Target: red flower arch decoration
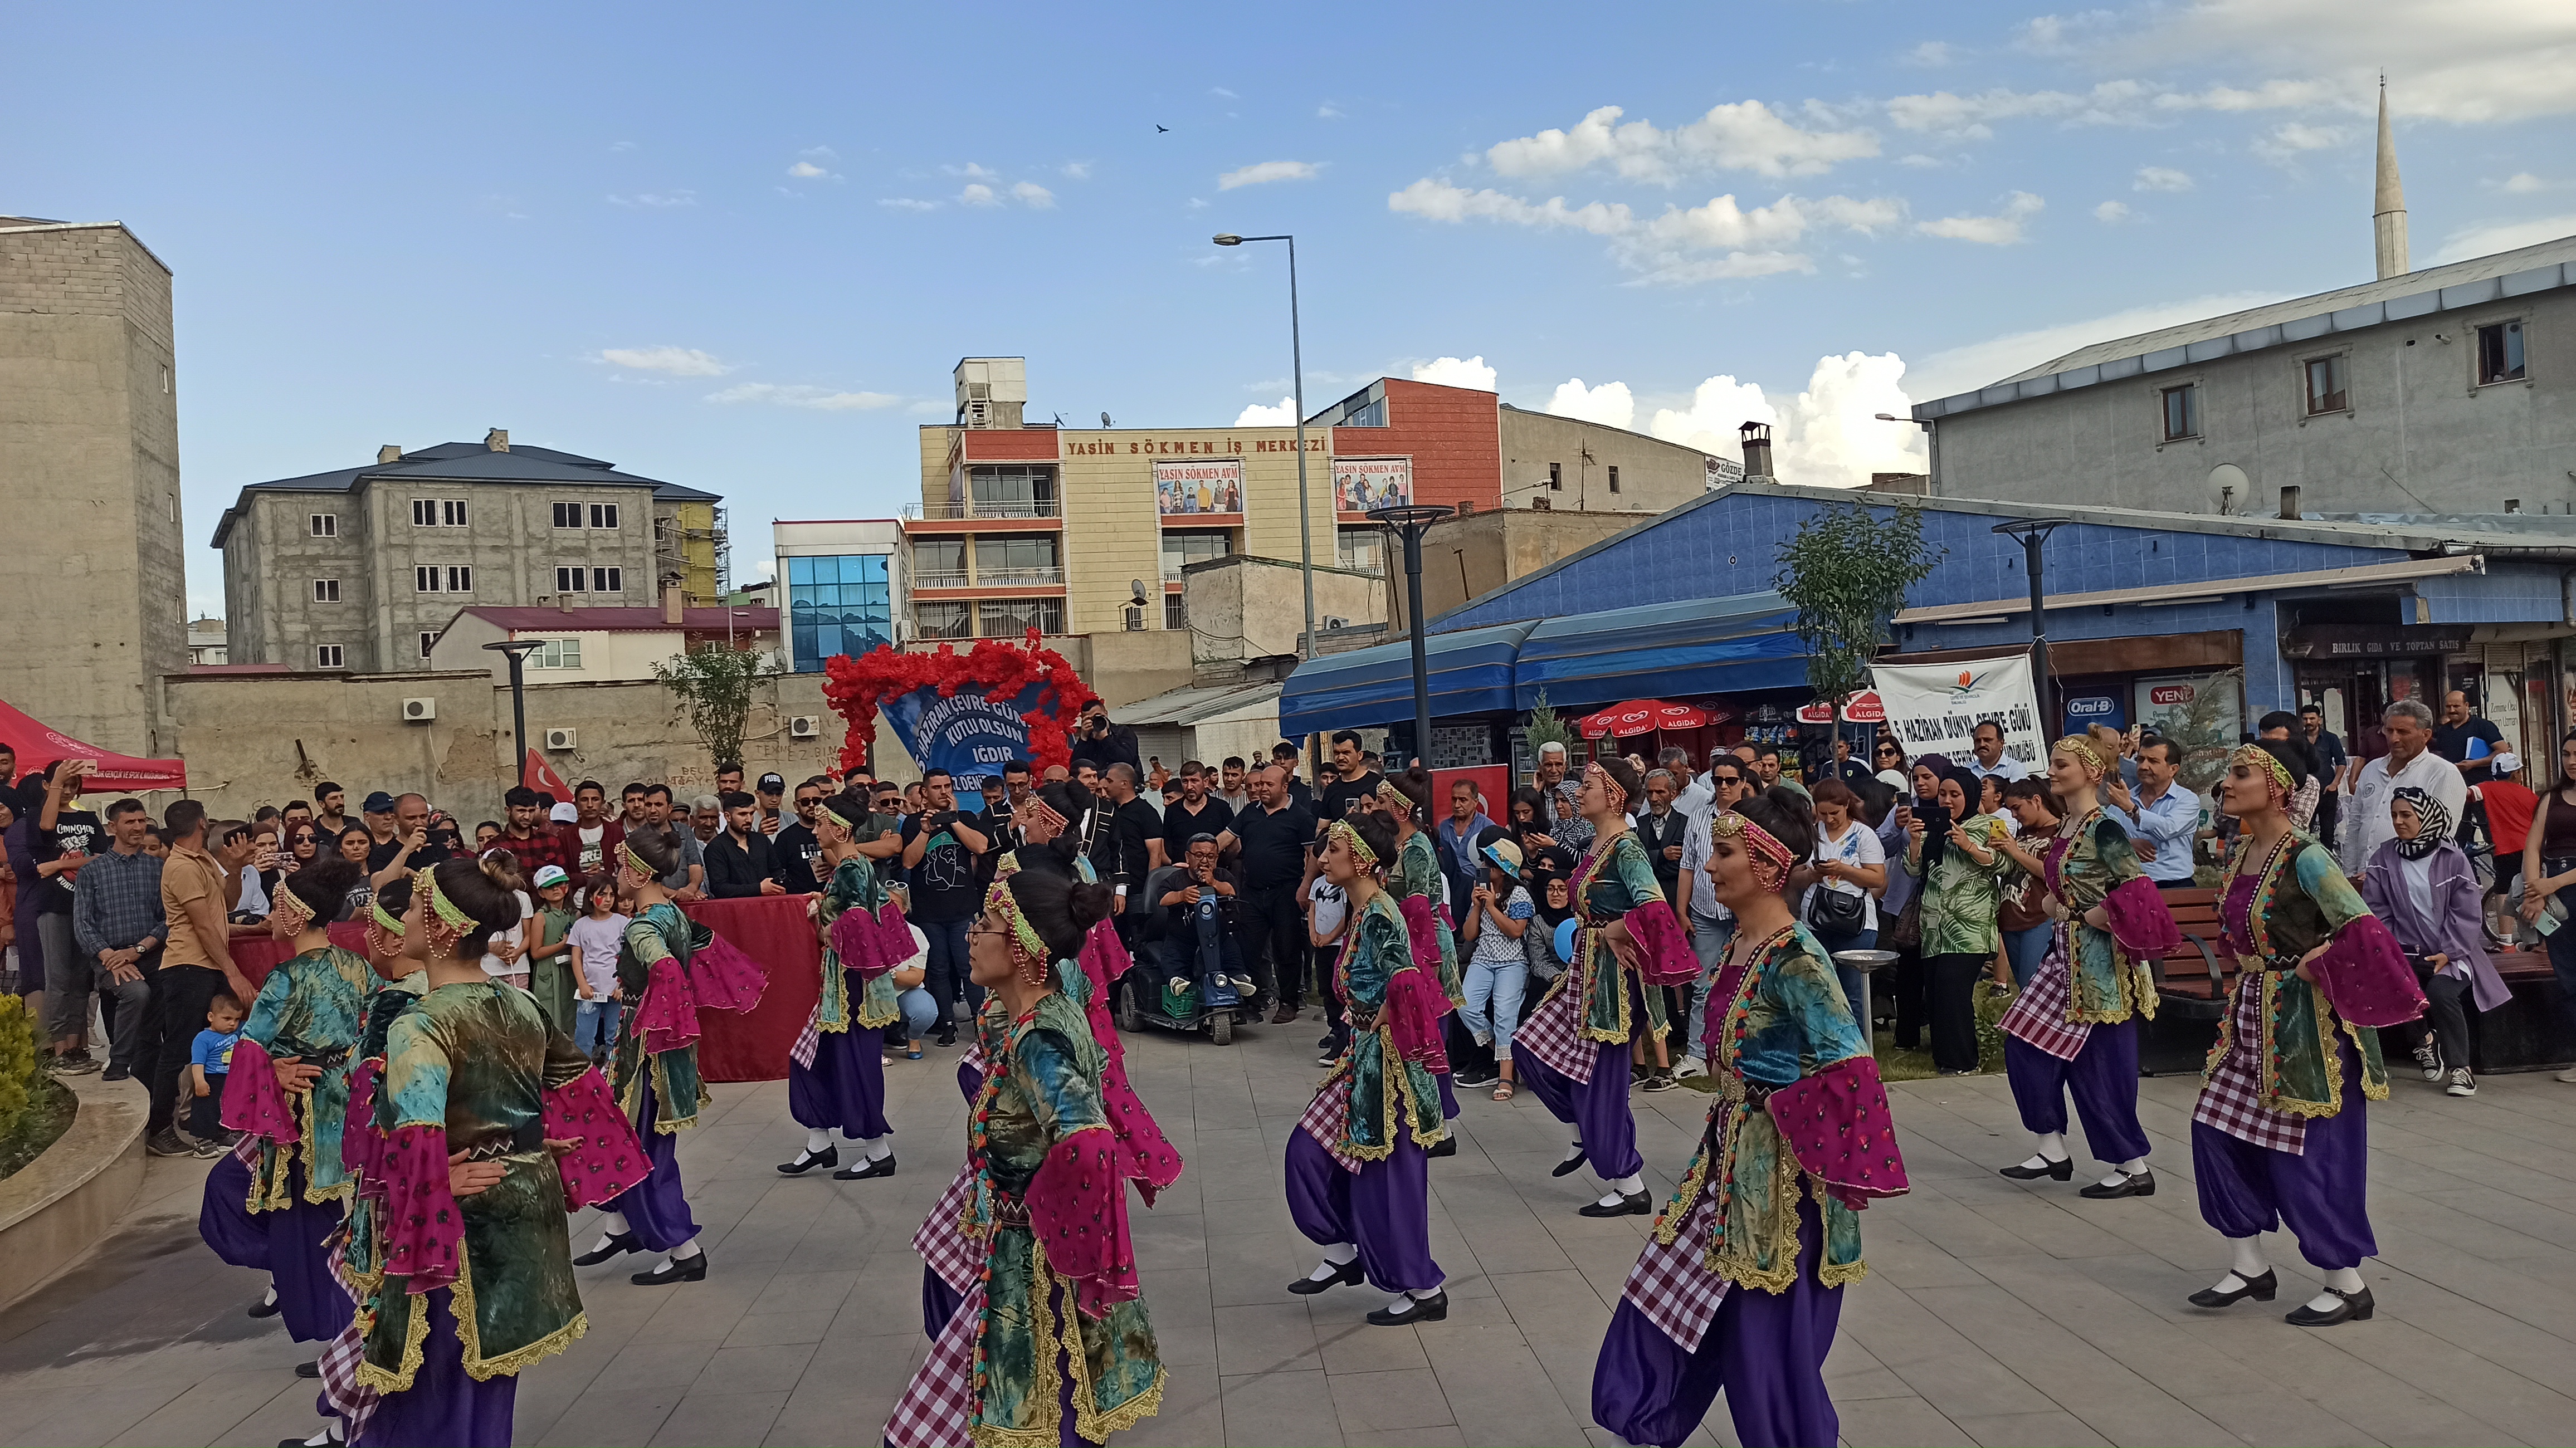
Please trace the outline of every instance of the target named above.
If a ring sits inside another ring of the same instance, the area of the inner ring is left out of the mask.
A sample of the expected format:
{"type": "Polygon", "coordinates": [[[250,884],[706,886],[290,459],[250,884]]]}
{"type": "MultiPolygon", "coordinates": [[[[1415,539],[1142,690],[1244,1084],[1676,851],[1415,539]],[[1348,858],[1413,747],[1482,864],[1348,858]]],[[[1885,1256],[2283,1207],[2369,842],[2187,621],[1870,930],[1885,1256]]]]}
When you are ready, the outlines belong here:
{"type": "Polygon", "coordinates": [[[947,699],[964,687],[995,700],[1015,700],[1032,685],[1042,685],[1033,709],[1020,715],[1029,732],[1030,759],[1042,776],[1047,767],[1070,764],[1070,726],[1095,694],[1065,657],[1041,645],[1039,631],[1032,627],[1021,644],[994,638],[979,640],[962,656],[946,643],[931,653],[905,652],[883,645],[859,657],[837,656],[826,661],[823,695],[848,726],[839,766],[843,771],[861,766],[875,737],[881,700],[928,687],[947,699]]]}

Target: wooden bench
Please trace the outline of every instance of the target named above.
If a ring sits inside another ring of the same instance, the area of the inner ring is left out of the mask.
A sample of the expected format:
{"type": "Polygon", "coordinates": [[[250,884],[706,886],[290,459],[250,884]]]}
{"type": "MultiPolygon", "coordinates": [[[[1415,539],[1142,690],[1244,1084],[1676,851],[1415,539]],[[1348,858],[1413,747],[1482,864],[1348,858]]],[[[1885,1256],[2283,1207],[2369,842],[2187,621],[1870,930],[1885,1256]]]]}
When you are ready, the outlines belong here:
{"type": "Polygon", "coordinates": [[[2217,890],[2193,888],[2159,892],[2183,937],[2180,946],[2150,964],[2159,998],[2159,1017],[2168,1011],[2190,1020],[2214,1021],[2225,1015],[2234,969],[2232,954],[2224,945],[2217,890]]]}

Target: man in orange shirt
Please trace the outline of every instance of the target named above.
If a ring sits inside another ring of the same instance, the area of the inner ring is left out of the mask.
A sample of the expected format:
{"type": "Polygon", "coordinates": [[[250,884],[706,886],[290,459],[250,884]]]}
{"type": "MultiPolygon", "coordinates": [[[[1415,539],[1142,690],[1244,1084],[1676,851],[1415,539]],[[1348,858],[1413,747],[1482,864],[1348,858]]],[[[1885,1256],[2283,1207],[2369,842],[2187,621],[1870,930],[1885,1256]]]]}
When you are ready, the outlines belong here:
{"type": "Polygon", "coordinates": [[[239,896],[241,871],[256,845],[247,826],[229,832],[209,850],[207,810],[201,802],[181,799],[165,809],[165,834],[171,851],[161,873],[161,897],[168,927],[160,967],[152,981],[144,1039],[137,1044],[137,1067],[149,1059],[146,1150],[155,1156],[218,1155],[222,1148],[182,1137],[174,1127],[179,1084],[197,1034],[206,1029],[211,1001],[227,991],[246,1013],[257,992],[235,964],[228,948],[227,917],[239,896]]]}

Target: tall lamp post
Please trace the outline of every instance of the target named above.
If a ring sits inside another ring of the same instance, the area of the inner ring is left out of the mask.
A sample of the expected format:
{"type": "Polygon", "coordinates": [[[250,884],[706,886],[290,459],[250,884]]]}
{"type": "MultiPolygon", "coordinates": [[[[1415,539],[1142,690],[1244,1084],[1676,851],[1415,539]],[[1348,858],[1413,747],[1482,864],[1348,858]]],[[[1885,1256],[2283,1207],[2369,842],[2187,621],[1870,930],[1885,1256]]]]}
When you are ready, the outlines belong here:
{"type": "Polygon", "coordinates": [[[1427,666],[1427,646],[1423,619],[1421,541],[1428,528],[1454,511],[1447,505],[1399,505],[1371,509],[1368,516],[1399,535],[1403,542],[1408,591],[1408,616],[1415,711],[1415,757],[1428,769],[1428,752],[1431,724],[1427,666]]]}
{"type": "Polygon", "coordinates": [[[1215,245],[1231,247],[1251,242],[1277,241],[1287,243],[1292,327],[1292,378],[1296,432],[1299,513],[1304,602],[1304,639],[1299,656],[1311,658],[1316,622],[1304,423],[1305,413],[1302,388],[1302,348],[1298,307],[1293,234],[1246,237],[1233,234],[1219,234],[1212,238],[1215,245]]]}
{"type": "Polygon", "coordinates": [[[544,646],[545,640],[511,640],[482,645],[484,649],[503,653],[507,656],[514,717],[514,734],[518,747],[518,765],[513,787],[525,783],[530,753],[525,721],[523,666],[525,654],[544,646]]]}
{"type": "Polygon", "coordinates": [[[2054,705],[2054,688],[2046,637],[2046,611],[2044,602],[2042,545],[2052,532],[2071,520],[2045,517],[2018,520],[1992,526],[1991,533],[2015,537],[2023,547],[2030,594],[2030,627],[2033,643],[2035,683],[2043,740],[2054,737],[2060,721],[2054,705]]]}

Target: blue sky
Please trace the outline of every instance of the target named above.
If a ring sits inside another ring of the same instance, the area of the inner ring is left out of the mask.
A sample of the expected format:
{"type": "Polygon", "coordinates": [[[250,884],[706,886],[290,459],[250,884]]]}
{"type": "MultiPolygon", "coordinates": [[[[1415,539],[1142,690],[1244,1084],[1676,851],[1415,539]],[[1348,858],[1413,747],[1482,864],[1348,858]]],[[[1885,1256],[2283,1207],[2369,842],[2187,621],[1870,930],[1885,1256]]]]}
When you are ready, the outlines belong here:
{"type": "Polygon", "coordinates": [[[1784,474],[1823,481],[1905,464],[1913,433],[1868,414],[1975,386],[2093,339],[2369,277],[2372,72],[2389,68],[2418,265],[2576,232],[2576,7],[2482,0],[2218,0],[2047,14],[2025,7],[1810,0],[1756,7],[1307,6],[1285,27],[1273,11],[823,6],[43,7],[12,16],[13,70],[0,96],[0,213],[127,222],[176,272],[191,601],[220,603],[220,560],[202,544],[237,486],[507,427],[518,440],[586,453],[729,497],[741,576],[757,574],[771,517],[888,515],[917,490],[916,427],[949,415],[949,369],[961,354],[1027,355],[1034,417],[1138,425],[1225,424],[1289,391],[1283,261],[1276,248],[1214,249],[1215,231],[1299,235],[1310,409],[1385,373],[1489,383],[1508,401],[1709,441],[1754,414],[1779,420],[1784,474]]]}

